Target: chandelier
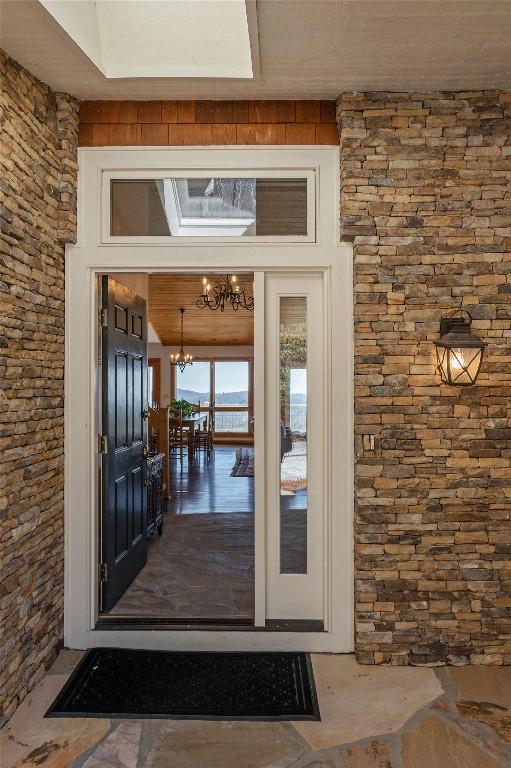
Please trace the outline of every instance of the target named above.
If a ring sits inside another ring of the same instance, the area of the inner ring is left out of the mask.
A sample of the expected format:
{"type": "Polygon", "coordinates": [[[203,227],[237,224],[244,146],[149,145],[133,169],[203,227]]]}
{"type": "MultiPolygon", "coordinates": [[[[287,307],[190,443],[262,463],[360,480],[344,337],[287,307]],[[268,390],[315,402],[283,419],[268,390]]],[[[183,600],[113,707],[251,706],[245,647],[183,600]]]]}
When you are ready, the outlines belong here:
{"type": "Polygon", "coordinates": [[[170,364],[178,367],[181,372],[183,372],[187,365],[193,365],[193,357],[189,354],[184,352],[183,343],[183,329],[184,315],[185,309],[180,307],[181,319],[181,332],[180,337],[181,341],[180,348],[179,352],[170,354],[170,364]]]}
{"type": "Polygon", "coordinates": [[[208,308],[212,310],[217,310],[224,311],[226,305],[230,304],[235,311],[241,308],[250,311],[254,309],[254,300],[253,296],[247,296],[245,286],[239,283],[236,275],[227,275],[219,277],[218,281],[212,286],[205,276],[202,281],[202,294],[195,304],[200,308],[208,308]]]}

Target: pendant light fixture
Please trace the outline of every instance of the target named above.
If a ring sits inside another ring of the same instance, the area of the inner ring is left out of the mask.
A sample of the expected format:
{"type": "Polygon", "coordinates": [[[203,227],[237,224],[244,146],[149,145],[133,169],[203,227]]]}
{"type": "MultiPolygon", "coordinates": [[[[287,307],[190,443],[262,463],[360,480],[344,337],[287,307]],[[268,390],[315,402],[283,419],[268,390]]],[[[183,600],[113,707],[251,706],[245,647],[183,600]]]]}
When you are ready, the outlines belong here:
{"type": "Polygon", "coordinates": [[[213,287],[205,276],[202,281],[202,294],[196,303],[199,308],[207,308],[223,312],[226,306],[230,304],[234,311],[241,309],[252,311],[254,308],[254,300],[253,296],[247,296],[245,286],[239,282],[237,276],[228,274],[220,277],[213,287]]]}
{"type": "Polygon", "coordinates": [[[437,365],[443,383],[453,386],[470,386],[476,383],[483,357],[484,349],[487,345],[476,335],[471,332],[471,324],[472,318],[470,314],[464,310],[457,310],[468,317],[455,317],[450,315],[441,319],[440,326],[441,337],[435,342],[437,357],[437,365]]]}
{"type": "Polygon", "coordinates": [[[181,318],[181,330],[180,337],[181,343],[179,352],[170,354],[170,364],[178,367],[182,373],[188,365],[193,365],[193,357],[189,354],[184,352],[183,343],[183,328],[185,308],[180,308],[181,318]]]}

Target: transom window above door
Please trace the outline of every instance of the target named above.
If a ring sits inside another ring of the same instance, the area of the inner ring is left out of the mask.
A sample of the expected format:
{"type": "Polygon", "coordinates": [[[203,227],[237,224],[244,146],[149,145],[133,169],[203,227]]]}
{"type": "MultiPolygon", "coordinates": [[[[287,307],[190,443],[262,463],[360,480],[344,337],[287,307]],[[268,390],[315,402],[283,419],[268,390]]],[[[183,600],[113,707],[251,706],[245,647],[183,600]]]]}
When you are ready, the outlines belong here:
{"type": "Polygon", "coordinates": [[[251,174],[224,171],[212,173],[192,171],[181,172],[177,175],[162,172],[138,177],[133,172],[129,174],[104,172],[104,212],[103,239],[110,242],[158,243],[181,237],[227,239],[311,242],[315,240],[315,180],[313,171],[258,172],[251,174]]]}

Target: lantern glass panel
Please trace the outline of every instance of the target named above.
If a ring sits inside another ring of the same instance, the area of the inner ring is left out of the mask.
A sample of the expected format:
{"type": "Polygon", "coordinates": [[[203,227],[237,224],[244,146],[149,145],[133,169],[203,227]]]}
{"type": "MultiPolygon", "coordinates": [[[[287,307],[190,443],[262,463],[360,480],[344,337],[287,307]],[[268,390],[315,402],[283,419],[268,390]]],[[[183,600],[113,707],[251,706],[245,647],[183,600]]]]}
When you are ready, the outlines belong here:
{"type": "Polygon", "coordinates": [[[478,374],[482,359],[482,349],[470,348],[456,348],[437,347],[438,365],[441,375],[442,381],[445,383],[460,386],[471,385],[475,383],[478,374]]]}

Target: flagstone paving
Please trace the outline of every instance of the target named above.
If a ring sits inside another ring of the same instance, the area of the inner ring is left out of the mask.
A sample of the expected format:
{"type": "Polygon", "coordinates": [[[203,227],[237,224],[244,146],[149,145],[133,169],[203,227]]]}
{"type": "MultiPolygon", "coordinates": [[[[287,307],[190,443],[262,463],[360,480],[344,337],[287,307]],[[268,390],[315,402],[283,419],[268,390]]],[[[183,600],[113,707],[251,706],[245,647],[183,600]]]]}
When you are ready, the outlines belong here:
{"type": "Polygon", "coordinates": [[[97,744],[109,731],[111,722],[107,719],[85,718],[42,718],[45,712],[65,683],[69,675],[54,674],[46,676],[28,695],[9,722],[0,732],[0,765],[4,768],[12,766],[42,766],[56,768],[65,768],[72,764],[73,760],[97,744]]]}
{"type": "Polygon", "coordinates": [[[358,665],[352,656],[318,656],[314,657],[314,674],[317,688],[321,693],[321,722],[297,722],[294,726],[314,751],[361,740],[383,733],[397,732],[417,710],[443,693],[442,686],[432,669],[407,667],[379,667],[358,665]]]}
{"type": "Polygon", "coordinates": [[[43,718],[44,713],[83,654],[76,651],[63,651],[45,679],[34,689],[0,733],[0,764],[2,768],[217,768],[511,768],[511,667],[474,667],[446,668],[378,667],[357,665],[352,656],[312,655],[322,722],[251,722],[155,720],[118,720],[86,718],[43,718]]]}

